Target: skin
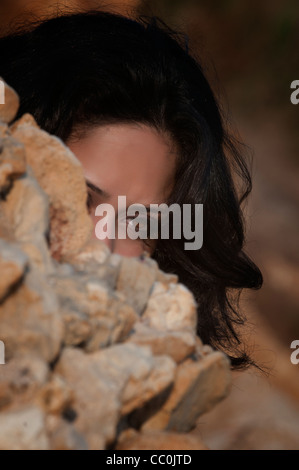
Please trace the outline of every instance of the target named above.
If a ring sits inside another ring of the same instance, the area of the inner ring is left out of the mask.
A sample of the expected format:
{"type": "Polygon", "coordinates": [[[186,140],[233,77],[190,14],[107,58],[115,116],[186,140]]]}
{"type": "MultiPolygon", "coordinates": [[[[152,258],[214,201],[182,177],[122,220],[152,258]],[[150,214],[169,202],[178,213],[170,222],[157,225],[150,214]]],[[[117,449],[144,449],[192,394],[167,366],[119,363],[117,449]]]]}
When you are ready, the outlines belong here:
{"type": "MultiPolygon", "coordinates": [[[[76,138],[70,138],[67,144],[81,163],[85,177],[87,181],[89,202],[89,211],[94,227],[101,217],[95,215],[95,210],[98,205],[108,203],[112,205],[117,218],[118,206],[118,196],[126,196],[127,207],[133,204],[142,204],[147,207],[151,204],[160,204],[167,201],[173,187],[176,162],[176,154],[170,140],[155,129],[143,124],[124,124],[123,123],[99,126],[76,138]]],[[[155,247],[156,240],[131,240],[128,236],[125,240],[117,239],[117,234],[115,240],[107,237],[104,241],[111,251],[126,256],[139,256],[145,253],[152,254],[155,247]]],[[[128,218],[124,223],[129,223],[128,218]]]]}

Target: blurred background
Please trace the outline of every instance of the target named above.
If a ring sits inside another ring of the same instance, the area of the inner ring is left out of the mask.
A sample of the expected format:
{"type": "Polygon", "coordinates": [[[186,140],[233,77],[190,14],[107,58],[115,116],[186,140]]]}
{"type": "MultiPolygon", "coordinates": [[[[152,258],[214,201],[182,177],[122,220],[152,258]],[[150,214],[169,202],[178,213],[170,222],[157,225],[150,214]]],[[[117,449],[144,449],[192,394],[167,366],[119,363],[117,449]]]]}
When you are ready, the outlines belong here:
{"type": "Polygon", "coordinates": [[[199,419],[197,427],[192,433],[198,434],[211,449],[299,449],[299,366],[291,363],[291,342],[299,337],[299,107],[290,103],[291,82],[299,79],[299,4],[297,0],[238,0],[134,0],[102,2],[95,0],[0,0],[0,35],[5,35],[7,31],[27,18],[56,15],[65,10],[99,8],[121,13],[133,17],[140,14],[160,16],[170,27],[188,34],[190,51],[200,60],[215,92],[223,106],[229,123],[253,152],[253,191],[246,205],[247,237],[247,251],[262,270],[264,277],[264,287],[258,292],[242,294],[242,307],[248,317],[248,329],[243,336],[257,362],[267,370],[267,374],[254,370],[233,373],[233,385],[229,397],[199,419]]]}

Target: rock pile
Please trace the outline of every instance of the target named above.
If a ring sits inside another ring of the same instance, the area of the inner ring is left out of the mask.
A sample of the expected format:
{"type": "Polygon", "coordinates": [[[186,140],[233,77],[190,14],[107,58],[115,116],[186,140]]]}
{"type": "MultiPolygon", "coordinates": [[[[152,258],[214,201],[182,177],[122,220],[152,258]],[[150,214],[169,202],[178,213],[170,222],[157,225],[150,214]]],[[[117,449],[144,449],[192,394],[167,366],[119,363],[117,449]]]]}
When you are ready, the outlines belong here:
{"type": "Polygon", "coordinates": [[[32,117],[28,114],[12,124],[20,102],[15,92],[5,84],[5,103],[0,105],[0,339],[5,346],[5,364],[0,365],[0,449],[200,449],[205,447],[198,439],[185,433],[193,428],[198,417],[226,395],[230,386],[230,367],[227,357],[203,344],[196,335],[196,306],[193,296],[178,280],[176,276],[162,273],[153,259],[126,258],[111,253],[102,242],[91,239],[92,226],[86,207],[87,192],[81,165],[69,149],[57,138],[40,129],[32,117]]]}

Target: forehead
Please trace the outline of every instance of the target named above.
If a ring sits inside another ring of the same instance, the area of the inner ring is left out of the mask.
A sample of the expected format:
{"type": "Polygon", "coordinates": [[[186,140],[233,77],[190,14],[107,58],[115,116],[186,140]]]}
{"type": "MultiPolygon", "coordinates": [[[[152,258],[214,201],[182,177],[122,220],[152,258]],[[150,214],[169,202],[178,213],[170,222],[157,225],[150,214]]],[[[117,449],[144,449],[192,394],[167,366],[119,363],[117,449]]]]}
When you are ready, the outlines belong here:
{"type": "Polygon", "coordinates": [[[141,124],[114,124],[100,126],[87,133],[84,137],[68,144],[82,164],[86,178],[106,192],[113,198],[119,195],[126,195],[129,203],[138,203],[147,204],[164,202],[172,188],[176,162],[176,155],[170,139],[151,127],[141,124]]]}

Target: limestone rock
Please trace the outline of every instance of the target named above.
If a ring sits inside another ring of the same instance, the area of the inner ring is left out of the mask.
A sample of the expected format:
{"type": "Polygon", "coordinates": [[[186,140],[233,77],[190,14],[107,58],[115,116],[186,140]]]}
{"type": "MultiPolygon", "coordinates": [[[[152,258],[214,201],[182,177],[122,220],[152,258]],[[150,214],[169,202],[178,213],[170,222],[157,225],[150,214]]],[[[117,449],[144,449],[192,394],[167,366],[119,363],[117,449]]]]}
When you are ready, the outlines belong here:
{"type": "Polygon", "coordinates": [[[48,432],[51,450],[88,450],[88,445],[83,435],[76,430],[72,424],[68,422],[64,419],[55,417],[52,415],[47,417],[46,428],[48,432]]]}
{"type": "Polygon", "coordinates": [[[37,266],[43,271],[51,272],[53,268],[53,263],[48,249],[47,236],[49,228],[49,210],[48,199],[45,193],[44,193],[30,173],[30,168],[25,175],[17,180],[16,179],[12,188],[9,192],[4,201],[0,201],[0,221],[5,220],[6,234],[10,234],[11,237],[29,257],[31,262],[37,266]]]}
{"type": "Polygon", "coordinates": [[[64,348],[64,349],[55,369],[57,373],[63,376],[69,387],[73,389],[74,393],[74,403],[73,407],[75,415],[74,423],[73,424],[76,431],[84,435],[88,445],[89,450],[99,450],[104,449],[107,443],[112,442],[115,436],[120,412],[121,392],[125,382],[123,377],[119,377],[118,381],[112,379],[97,361],[99,352],[88,355],[77,348],[64,348]]]}
{"type": "Polygon", "coordinates": [[[145,307],[147,299],[157,276],[158,268],[156,264],[152,263],[151,265],[143,263],[139,259],[122,257],[117,283],[117,288],[118,292],[124,292],[128,301],[136,311],[140,314],[142,313],[145,307]]]}
{"type": "Polygon", "coordinates": [[[36,179],[49,198],[50,204],[50,223],[51,227],[50,238],[51,254],[58,259],[62,259],[68,253],[69,255],[78,253],[91,236],[92,224],[86,208],[87,192],[86,186],[81,165],[69,148],[57,137],[53,136],[38,128],[33,118],[29,115],[25,115],[12,126],[12,135],[25,146],[27,163],[31,166],[36,179]]]}
{"type": "Polygon", "coordinates": [[[4,303],[0,304],[1,339],[5,344],[5,350],[7,359],[29,353],[37,355],[49,363],[55,359],[59,352],[62,342],[64,330],[62,320],[59,315],[59,309],[56,297],[54,293],[50,288],[45,277],[43,277],[39,271],[33,269],[28,272],[24,281],[15,294],[7,298],[4,303]]]}
{"type": "Polygon", "coordinates": [[[4,298],[9,292],[12,288],[16,286],[21,279],[25,272],[26,267],[28,262],[28,258],[16,245],[10,244],[0,239],[0,272],[5,274],[0,276],[0,302],[2,302],[4,298]]]}
{"type": "Polygon", "coordinates": [[[49,441],[45,429],[45,416],[39,408],[35,406],[28,406],[23,408],[0,413],[0,450],[49,450],[49,441]]]}
{"type": "Polygon", "coordinates": [[[36,394],[46,382],[48,378],[49,372],[47,363],[37,356],[29,355],[24,356],[11,359],[4,367],[1,367],[0,382],[0,411],[6,407],[17,402],[19,405],[28,403],[32,403],[35,399],[36,394]]]}
{"type": "Polygon", "coordinates": [[[219,401],[225,397],[229,392],[231,381],[229,362],[227,358],[223,353],[217,352],[213,352],[199,361],[189,359],[179,365],[176,371],[176,376],[173,389],[167,401],[158,413],[145,423],[143,429],[170,430],[180,432],[189,432],[194,426],[197,419],[202,413],[206,412],[219,401]]]}
{"type": "Polygon", "coordinates": [[[190,331],[162,331],[151,328],[142,323],[136,323],[134,327],[134,333],[126,340],[142,346],[149,346],[154,355],[165,355],[169,356],[177,363],[179,363],[195,352],[196,342],[195,334],[190,331]]]}
{"type": "Polygon", "coordinates": [[[0,99],[0,121],[6,123],[10,123],[15,117],[17,113],[19,106],[19,98],[16,92],[8,85],[4,81],[0,76],[0,87],[1,87],[0,91],[1,91],[4,83],[4,103],[2,104],[0,99]]]}
{"type": "Polygon", "coordinates": [[[0,136],[0,193],[5,193],[12,183],[13,180],[25,173],[26,169],[25,155],[25,151],[24,146],[15,139],[11,137],[7,137],[1,138],[0,136]]]}
{"type": "Polygon", "coordinates": [[[162,356],[154,357],[148,347],[142,347],[132,344],[125,344],[123,345],[116,345],[102,351],[98,357],[98,361],[101,363],[103,368],[115,378],[124,374],[127,379],[122,395],[122,414],[124,415],[129,413],[135,409],[142,408],[142,406],[171,386],[174,380],[175,368],[175,363],[169,356],[162,356]]]}
{"type": "Polygon", "coordinates": [[[82,250],[74,255],[66,255],[64,259],[77,269],[82,271],[87,270],[89,271],[93,269],[98,270],[100,265],[104,265],[104,264],[108,259],[111,253],[108,247],[103,241],[99,240],[91,239],[82,247],[82,250]]]}
{"type": "MultiPolygon", "coordinates": [[[[122,433],[119,438],[116,448],[116,450],[208,450],[208,449],[198,436],[172,432],[158,431],[148,431],[139,433],[131,429],[122,433]]],[[[178,460],[178,455],[173,462],[174,466],[185,463],[181,454],[181,461],[178,460]]],[[[186,460],[186,465],[190,461],[186,460]]]]}
{"type": "Polygon", "coordinates": [[[149,326],[158,330],[186,330],[195,331],[197,319],[196,304],[193,296],[187,288],[181,284],[176,284],[170,283],[168,286],[160,282],[156,282],[150,296],[145,310],[142,317],[143,321],[149,326]]]}
{"type": "MultiPolygon", "coordinates": [[[[79,275],[74,273],[72,277],[57,275],[51,279],[51,283],[54,287],[60,301],[62,318],[65,326],[65,336],[64,340],[66,345],[73,346],[83,343],[86,351],[91,352],[123,340],[128,336],[138,318],[137,314],[131,307],[121,300],[93,274],[89,275],[79,275]]],[[[109,267],[107,273],[109,277],[109,267]]]]}
{"type": "Polygon", "coordinates": [[[63,415],[64,411],[70,408],[74,400],[74,395],[73,391],[69,388],[62,377],[56,374],[54,374],[48,382],[39,390],[38,399],[41,406],[46,412],[52,414],[63,415]]]}

